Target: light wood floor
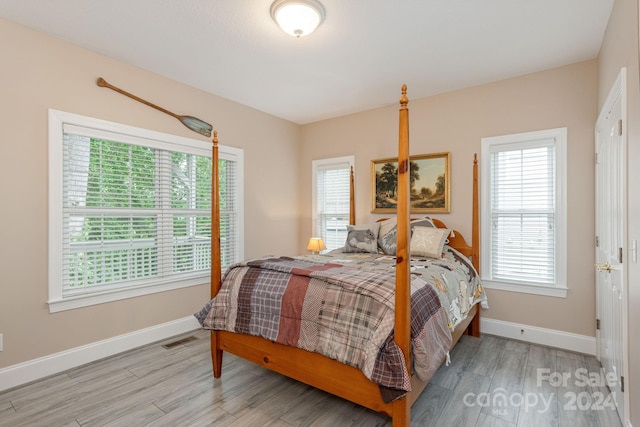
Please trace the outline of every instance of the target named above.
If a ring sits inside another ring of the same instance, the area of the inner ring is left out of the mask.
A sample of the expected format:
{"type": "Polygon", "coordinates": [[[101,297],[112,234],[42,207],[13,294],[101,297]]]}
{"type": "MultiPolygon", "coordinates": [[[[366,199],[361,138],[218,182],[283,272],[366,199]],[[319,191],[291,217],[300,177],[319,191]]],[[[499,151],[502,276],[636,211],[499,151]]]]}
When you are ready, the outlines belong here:
{"type": "MultiPolygon", "coordinates": [[[[198,339],[167,349],[160,345],[174,340],[151,345],[65,372],[31,384],[0,393],[0,426],[6,426],[243,426],[390,426],[388,418],[271,372],[226,353],[221,379],[214,380],[211,371],[208,334],[201,331],[194,334],[198,339]]],[[[594,382],[585,386],[583,372],[598,373],[599,365],[595,358],[483,334],[481,339],[465,336],[451,353],[451,365],[441,367],[412,409],[412,426],[572,426],[621,426],[617,416],[607,402],[608,390],[594,382]],[[539,381],[545,372],[556,378],[567,373],[572,376],[567,382],[539,381]]]]}

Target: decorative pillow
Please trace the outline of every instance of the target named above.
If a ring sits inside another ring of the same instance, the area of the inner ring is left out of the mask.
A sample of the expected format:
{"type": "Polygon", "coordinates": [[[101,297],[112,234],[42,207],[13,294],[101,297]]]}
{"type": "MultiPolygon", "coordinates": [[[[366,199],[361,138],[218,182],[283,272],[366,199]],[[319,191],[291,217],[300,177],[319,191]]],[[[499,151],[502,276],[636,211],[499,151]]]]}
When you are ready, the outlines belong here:
{"type": "Polygon", "coordinates": [[[432,258],[441,258],[442,256],[444,244],[451,231],[452,230],[418,226],[416,226],[413,231],[410,243],[411,256],[412,255],[422,256],[432,258]]]}
{"type": "Polygon", "coordinates": [[[429,216],[425,216],[425,217],[413,220],[410,223],[411,228],[411,232],[413,232],[414,227],[418,226],[434,228],[437,228],[430,217],[429,216]]]}
{"type": "MultiPolygon", "coordinates": [[[[381,222],[378,240],[378,245],[383,252],[387,255],[396,255],[397,247],[397,218],[394,217],[381,222]]],[[[423,218],[416,219],[410,222],[411,231],[409,232],[413,233],[414,227],[418,226],[436,228],[436,226],[428,215],[423,218]]]]}
{"type": "Polygon", "coordinates": [[[378,238],[378,245],[383,252],[383,253],[387,255],[391,255],[395,256],[397,248],[397,226],[395,226],[389,231],[383,235],[378,238]]]}
{"type": "Polygon", "coordinates": [[[378,223],[356,226],[349,225],[347,229],[347,237],[343,252],[350,253],[360,252],[371,253],[377,253],[377,249],[378,245],[377,241],[380,224],[378,223]]]}
{"type": "Polygon", "coordinates": [[[378,223],[380,225],[379,232],[379,237],[381,237],[385,234],[389,232],[394,228],[395,228],[397,224],[397,220],[396,216],[391,218],[387,219],[378,223]]]}
{"type": "Polygon", "coordinates": [[[378,245],[385,255],[395,255],[396,253],[397,225],[397,221],[395,217],[393,217],[379,223],[380,225],[378,240],[378,245]]]}

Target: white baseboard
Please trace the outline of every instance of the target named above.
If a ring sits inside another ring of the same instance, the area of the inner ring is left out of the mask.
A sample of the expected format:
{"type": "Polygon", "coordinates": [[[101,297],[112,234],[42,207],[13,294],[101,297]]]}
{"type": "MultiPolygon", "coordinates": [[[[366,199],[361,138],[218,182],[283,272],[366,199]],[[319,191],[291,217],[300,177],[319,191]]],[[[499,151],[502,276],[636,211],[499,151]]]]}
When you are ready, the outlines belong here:
{"type": "MultiPolygon", "coordinates": [[[[201,327],[193,315],[188,317],[154,326],[68,350],[0,369],[0,391],[5,390],[107,357],[167,338],[196,330],[201,327]]],[[[481,318],[481,331],[485,333],[592,355],[595,355],[596,347],[595,337],[587,336],[549,329],[485,318],[481,318]]]]}
{"type": "Polygon", "coordinates": [[[576,352],[592,355],[596,355],[596,338],[562,331],[503,321],[486,318],[481,318],[481,332],[504,337],[553,347],[576,352]]]}
{"type": "Polygon", "coordinates": [[[0,391],[5,390],[76,367],[138,347],[202,328],[193,315],[184,318],[150,327],[71,349],[0,369],[0,391]]]}

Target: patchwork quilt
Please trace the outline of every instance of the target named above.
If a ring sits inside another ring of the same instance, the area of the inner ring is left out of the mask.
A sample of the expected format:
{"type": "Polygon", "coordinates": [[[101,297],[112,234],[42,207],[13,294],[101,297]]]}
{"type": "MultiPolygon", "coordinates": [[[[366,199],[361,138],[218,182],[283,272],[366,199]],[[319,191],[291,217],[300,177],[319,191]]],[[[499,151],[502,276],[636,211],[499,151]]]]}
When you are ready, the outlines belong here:
{"type": "MultiPolygon", "coordinates": [[[[217,296],[195,315],[204,328],[259,336],[272,341],[319,353],[361,370],[367,378],[379,385],[384,399],[389,402],[410,390],[410,381],[403,355],[393,340],[395,285],[395,261],[393,257],[374,254],[349,254],[335,251],[327,254],[296,257],[268,257],[244,261],[231,266],[224,274],[222,287],[217,296]]],[[[447,356],[452,340],[451,331],[475,303],[486,298],[475,272],[460,254],[447,252],[443,259],[412,259],[412,287],[411,310],[412,356],[414,373],[423,380],[429,380],[447,356]]]]}

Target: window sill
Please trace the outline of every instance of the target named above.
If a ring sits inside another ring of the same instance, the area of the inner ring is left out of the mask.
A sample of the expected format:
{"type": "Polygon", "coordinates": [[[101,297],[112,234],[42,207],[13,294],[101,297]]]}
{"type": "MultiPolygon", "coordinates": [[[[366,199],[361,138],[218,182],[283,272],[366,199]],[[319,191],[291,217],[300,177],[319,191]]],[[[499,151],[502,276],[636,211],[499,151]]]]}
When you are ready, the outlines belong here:
{"type": "Polygon", "coordinates": [[[74,295],[48,301],[49,308],[49,312],[53,313],[85,307],[95,305],[131,298],[194,286],[208,284],[210,280],[201,277],[188,280],[183,280],[179,282],[173,282],[133,288],[127,288],[82,295],[74,295]]]}
{"type": "Polygon", "coordinates": [[[506,291],[532,294],[562,298],[566,298],[567,294],[568,288],[563,286],[554,286],[530,284],[501,282],[492,280],[482,279],[482,284],[484,288],[506,291]]]}

